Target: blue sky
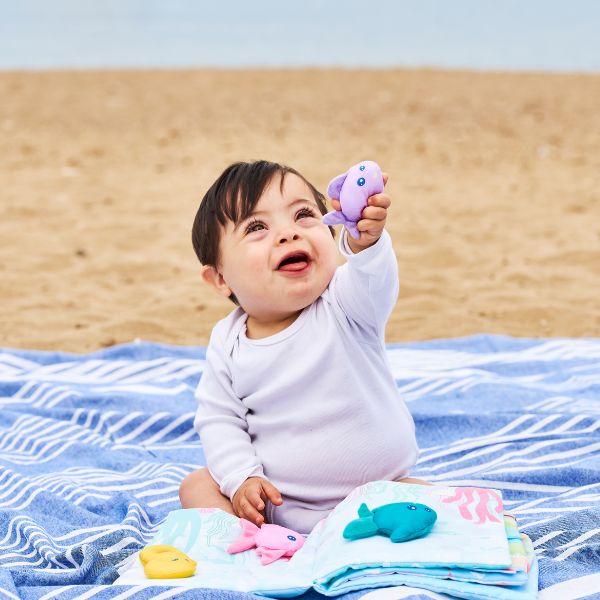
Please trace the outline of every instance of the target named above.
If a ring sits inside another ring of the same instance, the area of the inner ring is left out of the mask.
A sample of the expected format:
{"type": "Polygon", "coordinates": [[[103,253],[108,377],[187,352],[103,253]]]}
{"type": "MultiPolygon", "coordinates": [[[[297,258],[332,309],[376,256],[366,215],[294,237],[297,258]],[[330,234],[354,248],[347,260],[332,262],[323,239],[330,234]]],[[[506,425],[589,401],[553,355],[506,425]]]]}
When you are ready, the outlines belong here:
{"type": "Polygon", "coordinates": [[[423,67],[468,68],[490,70],[600,71],[600,0],[351,0],[341,1],[307,0],[291,2],[271,0],[203,2],[199,0],[0,0],[0,69],[32,68],[191,67],[362,67],[423,67]]]}

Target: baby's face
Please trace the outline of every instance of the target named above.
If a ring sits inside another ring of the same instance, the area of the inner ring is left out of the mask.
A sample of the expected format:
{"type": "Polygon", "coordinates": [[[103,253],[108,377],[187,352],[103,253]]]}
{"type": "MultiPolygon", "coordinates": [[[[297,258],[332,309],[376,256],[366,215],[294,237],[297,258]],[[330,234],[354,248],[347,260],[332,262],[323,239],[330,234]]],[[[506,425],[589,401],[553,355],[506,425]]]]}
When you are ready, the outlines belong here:
{"type": "Polygon", "coordinates": [[[333,238],[328,227],[321,222],[321,214],[310,189],[298,176],[290,173],[285,177],[283,190],[280,189],[280,177],[276,176],[267,186],[251,215],[236,226],[229,221],[221,237],[220,252],[220,271],[229,289],[234,293],[243,309],[253,318],[267,321],[287,318],[311,304],[325,291],[339,263],[337,244],[333,238]]]}

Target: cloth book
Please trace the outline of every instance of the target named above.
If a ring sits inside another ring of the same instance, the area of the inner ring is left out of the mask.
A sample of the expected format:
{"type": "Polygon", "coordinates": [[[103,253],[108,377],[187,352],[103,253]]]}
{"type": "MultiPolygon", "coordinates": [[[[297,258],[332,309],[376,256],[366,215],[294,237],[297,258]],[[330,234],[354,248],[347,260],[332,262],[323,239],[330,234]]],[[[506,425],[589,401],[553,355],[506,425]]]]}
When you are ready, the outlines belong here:
{"type": "Polygon", "coordinates": [[[227,589],[277,597],[297,596],[312,588],[324,595],[333,596],[362,589],[396,585],[409,585],[466,598],[493,598],[520,599],[535,598],[537,594],[537,568],[530,540],[519,533],[515,520],[505,515],[500,491],[486,488],[433,486],[377,481],[358,487],[313,529],[302,548],[289,560],[280,560],[263,567],[254,549],[231,555],[227,551],[228,546],[240,536],[241,528],[237,517],[216,509],[187,509],[172,511],[161,525],[151,543],[174,545],[198,563],[195,575],[188,578],[164,580],[148,580],[136,554],[123,566],[116,584],[159,585],[169,584],[188,587],[227,589]],[[358,507],[365,502],[370,509],[394,502],[412,502],[426,504],[437,512],[437,521],[428,536],[400,543],[392,543],[389,538],[379,535],[352,541],[345,540],[341,534],[347,524],[358,517],[358,507]]]}

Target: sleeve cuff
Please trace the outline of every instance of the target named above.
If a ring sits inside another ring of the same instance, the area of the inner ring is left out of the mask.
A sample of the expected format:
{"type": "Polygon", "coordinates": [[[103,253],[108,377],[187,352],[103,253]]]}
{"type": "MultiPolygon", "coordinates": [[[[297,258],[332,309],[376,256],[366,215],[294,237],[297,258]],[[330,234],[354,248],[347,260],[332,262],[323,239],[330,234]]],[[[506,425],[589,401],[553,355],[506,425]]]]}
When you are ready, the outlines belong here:
{"type": "Polygon", "coordinates": [[[348,231],[344,228],[340,237],[339,244],[339,249],[342,255],[348,260],[361,264],[365,263],[373,259],[373,257],[383,252],[392,247],[391,237],[385,228],[380,237],[375,244],[355,254],[351,249],[348,243],[348,231]]]}
{"type": "Polygon", "coordinates": [[[248,470],[243,472],[230,475],[222,480],[219,485],[221,493],[227,497],[232,501],[235,494],[244,481],[250,477],[264,477],[264,473],[261,466],[255,466],[248,470]]]}

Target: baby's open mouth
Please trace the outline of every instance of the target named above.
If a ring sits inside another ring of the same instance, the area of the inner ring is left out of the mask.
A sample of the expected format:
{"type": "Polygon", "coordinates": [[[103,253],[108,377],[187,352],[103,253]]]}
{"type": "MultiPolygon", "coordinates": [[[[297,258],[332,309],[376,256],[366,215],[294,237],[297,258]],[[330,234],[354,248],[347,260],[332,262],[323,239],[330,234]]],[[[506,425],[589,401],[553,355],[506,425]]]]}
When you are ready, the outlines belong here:
{"type": "Polygon", "coordinates": [[[310,262],[311,259],[307,253],[300,251],[289,254],[284,257],[278,265],[277,270],[286,271],[300,271],[306,268],[310,262]]]}

